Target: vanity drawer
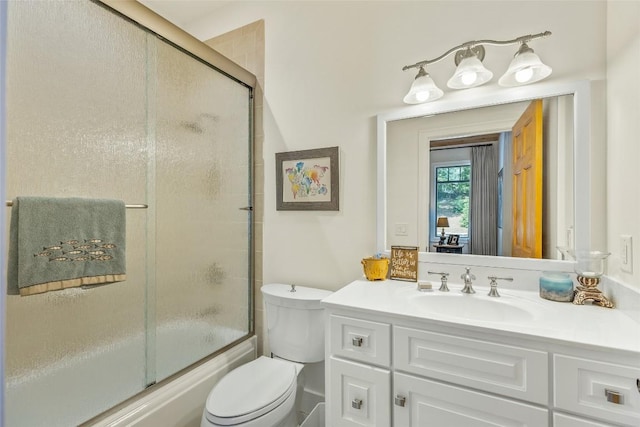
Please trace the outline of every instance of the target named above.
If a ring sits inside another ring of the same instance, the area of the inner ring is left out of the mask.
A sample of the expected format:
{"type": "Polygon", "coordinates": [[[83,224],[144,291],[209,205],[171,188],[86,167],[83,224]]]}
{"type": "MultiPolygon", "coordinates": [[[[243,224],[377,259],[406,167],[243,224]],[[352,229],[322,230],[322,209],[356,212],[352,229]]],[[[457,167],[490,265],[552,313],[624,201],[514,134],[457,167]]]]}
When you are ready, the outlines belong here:
{"type": "Polygon", "coordinates": [[[403,327],[394,327],[394,366],[399,370],[524,400],[545,405],[548,401],[548,353],[517,347],[403,327]]]}
{"type": "Polygon", "coordinates": [[[640,367],[632,367],[555,354],[554,359],[554,405],[559,408],[579,414],[590,416],[611,422],[632,426],[640,426],[640,393],[637,382],[640,377],[640,367]]]}
{"type": "Polygon", "coordinates": [[[553,413],[553,426],[556,427],[616,427],[610,424],[606,424],[581,418],[557,413],[553,413]]]}
{"type": "Polygon", "coordinates": [[[389,324],[370,321],[334,315],[331,315],[330,321],[331,335],[331,354],[355,360],[387,367],[390,366],[390,332],[391,328],[389,324]]]}

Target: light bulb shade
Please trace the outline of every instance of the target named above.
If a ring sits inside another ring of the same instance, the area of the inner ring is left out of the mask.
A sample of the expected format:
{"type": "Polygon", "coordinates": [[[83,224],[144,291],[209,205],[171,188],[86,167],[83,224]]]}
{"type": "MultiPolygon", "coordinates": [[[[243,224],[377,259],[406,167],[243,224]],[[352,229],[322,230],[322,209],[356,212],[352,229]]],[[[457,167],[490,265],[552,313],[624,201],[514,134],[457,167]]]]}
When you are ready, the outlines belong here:
{"type": "Polygon", "coordinates": [[[480,60],[474,55],[465,58],[460,62],[453,76],[448,80],[447,85],[449,88],[456,89],[464,89],[479,86],[491,80],[493,76],[493,74],[490,70],[486,69],[480,60]]]}
{"type": "Polygon", "coordinates": [[[552,72],[551,67],[545,65],[533,51],[524,44],[522,49],[520,49],[510,64],[508,69],[505,73],[499,80],[499,85],[506,87],[510,87],[524,85],[539,81],[549,76],[552,72]]]}
{"type": "Polygon", "coordinates": [[[433,80],[425,70],[421,67],[419,72],[411,86],[410,90],[404,98],[403,101],[408,104],[418,104],[437,100],[443,96],[443,91],[439,88],[438,88],[433,80]]]}
{"type": "Polygon", "coordinates": [[[438,217],[437,220],[437,227],[449,227],[448,218],[446,217],[438,217]]]}

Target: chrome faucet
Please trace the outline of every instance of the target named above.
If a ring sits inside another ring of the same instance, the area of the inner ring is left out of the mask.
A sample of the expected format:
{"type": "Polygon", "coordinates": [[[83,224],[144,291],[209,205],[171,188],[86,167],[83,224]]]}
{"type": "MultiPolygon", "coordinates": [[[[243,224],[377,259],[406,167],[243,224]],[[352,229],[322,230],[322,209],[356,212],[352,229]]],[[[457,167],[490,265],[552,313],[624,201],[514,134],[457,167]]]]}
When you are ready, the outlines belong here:
{"type": "Polygon", "coordinates": [[[470,268],[466,266],[466,273],[462,275],[461,274],[461,279],[463,279],[464,285],[463,289],[461,291],[462,293],[471,294],[475,293],[475,291],[472,286],[472,280],[474,280],[477,278],[472,274],[470,272],[470,268]]]}
{"type": "Polygon", "coordinates": [[[428,274],[433,275],[440,275],[441,277],[441,287],[440,285],[439,291],[444,292],[449,292],[449,289],[447,285],[447,281],[448,279],[449,273],[443,272],[436,272],[428,271],[428,274]]]}
{"type": "Polygon", "coordinates": [[[497,290],[497,280],[502,280],[513,281],[513,277],[505,277],[487,276],[490,281],[490,291],[487,296],[494,297],[500,297],[500,295],[497,290]]]}

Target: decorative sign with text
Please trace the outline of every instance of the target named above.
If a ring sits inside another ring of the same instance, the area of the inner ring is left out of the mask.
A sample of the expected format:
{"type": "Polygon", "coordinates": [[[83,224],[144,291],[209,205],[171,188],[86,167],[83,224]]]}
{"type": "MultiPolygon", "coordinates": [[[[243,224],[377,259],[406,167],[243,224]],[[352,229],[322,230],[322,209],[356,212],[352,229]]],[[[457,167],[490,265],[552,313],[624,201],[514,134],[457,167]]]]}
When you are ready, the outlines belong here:
{"type": "Polygon", "coordinates": [[[391,246],[391,262],[390,279],[409,281],[417,282],[418,254],[418,247],[398,246],[391,246]]]}

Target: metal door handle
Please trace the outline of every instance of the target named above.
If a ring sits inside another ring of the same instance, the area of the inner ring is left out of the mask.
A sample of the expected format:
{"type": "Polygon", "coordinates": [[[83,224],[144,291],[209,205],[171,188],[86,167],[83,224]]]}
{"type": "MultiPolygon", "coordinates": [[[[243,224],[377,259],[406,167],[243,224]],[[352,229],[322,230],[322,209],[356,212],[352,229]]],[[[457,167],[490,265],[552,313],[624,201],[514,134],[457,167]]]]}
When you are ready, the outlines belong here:
{"type": "Polygon", "coordinates": [[[352,338],[352,345],[356,347],[361,347],[363,343],[363,338],[361,337],[356,337],[352,338]]]}
{"type": "Polygon", "coordinates": [[[352,408],[360,410],[363,402],[361,399],[356,399],[358,398],[354,399],[353,399],[351,403],[352,408]]]}
{"type": "Polygon", "coordinates": [[[605,389],[605,394],[607,401],[616,404],[623,404],[624,402],[623,395],[616,391],[608,389],[605,389]]]}
{"type": "Polygon", "coordinates": [[[404,407],[406,402],[406,397],[398,395],[397,395],[394,400],[395,405],[397,406],[404,407]]]}

